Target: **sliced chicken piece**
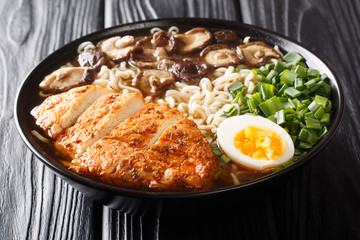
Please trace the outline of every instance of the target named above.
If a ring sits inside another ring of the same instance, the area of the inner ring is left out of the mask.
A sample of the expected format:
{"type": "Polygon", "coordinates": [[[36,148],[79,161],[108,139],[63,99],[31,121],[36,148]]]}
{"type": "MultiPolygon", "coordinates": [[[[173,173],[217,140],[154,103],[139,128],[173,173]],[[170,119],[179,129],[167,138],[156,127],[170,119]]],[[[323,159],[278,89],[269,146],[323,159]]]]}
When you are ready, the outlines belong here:
{"type": "Polygon", "coordinates": [[[182,114],[175,109],[168,108],[168,107],[155,104],[148,104],[134,115],[119,125],[112,131],[110,135],[101,139],[88,148],[81,157],[73,160],[70,169],[89,176],[95,176],[106,181],[108,181],[110,174],[114,172],[119,162],[127,157],[132,153],[143,149],[147,149],[156,142],[164,130],[182,118],[182,114]]]}
{"type": "Polygon", "coordinates": [[[55,143],[55,148],[65,155],[72,159],[78,154],[82,154],[88,147],[101,138],[108,135],[117,125],[133,115],[141,109],[145,104],[144,98],[138,93],[131,93],[123,96],[117,93],[109,93],[99,98],[81,115],[73,126],[65,130],[63,134],[61,134],[55,143]]]}
{"type": "Polygon", "coordinates": [[[31,111],[31,115],[36,119],[36,124],[46,132],[50,137],[55,138],[67,128],[73,125],[79,116],[99,97],[107,93],[114,92],[108,89],[91,85],[85,85],[87,86],[78,87],[70,90],[66,92],[48,97],[43,103],[36,107],[31,111]]]}
{"type": "Polygon", "coordinates": [[[213,182],[212,178],[219,168],[209,144],[195,124],[191,119],[184,118],[164,131],[164,132],[155,144],[148,150],[143,150],[135,153],[120,162],[115,173],[111,177],[111,181],[117,185],[156,189],[157,190],[197,190],[210,188],[213,182]]]}

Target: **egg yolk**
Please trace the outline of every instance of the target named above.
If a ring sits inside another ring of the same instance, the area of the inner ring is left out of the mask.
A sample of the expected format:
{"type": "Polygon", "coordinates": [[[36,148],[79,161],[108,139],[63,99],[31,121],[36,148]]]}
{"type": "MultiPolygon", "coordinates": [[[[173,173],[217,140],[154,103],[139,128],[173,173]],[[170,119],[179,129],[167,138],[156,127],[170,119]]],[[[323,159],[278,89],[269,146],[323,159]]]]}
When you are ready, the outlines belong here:
{"type": "Polygon", "coordinates": [[[285,145],[283,141],[279,135],[275,132],[265,127],[253,126],[247,126],[235,135],[234,140],[234,144],[236,148],[246,155],[257,160],[275,160],[284,154],[285,150],[285,145]]]}

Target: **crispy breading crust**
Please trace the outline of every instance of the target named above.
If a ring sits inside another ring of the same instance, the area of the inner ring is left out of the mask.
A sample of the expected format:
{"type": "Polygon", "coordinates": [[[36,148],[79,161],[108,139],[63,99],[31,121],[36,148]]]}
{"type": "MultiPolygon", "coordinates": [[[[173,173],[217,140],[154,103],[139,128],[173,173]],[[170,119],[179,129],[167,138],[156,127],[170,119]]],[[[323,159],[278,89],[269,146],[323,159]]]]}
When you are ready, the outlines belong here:
{"type": "Polygon", "coordinates": [[[63,93],[51,96],[45,99],[43,103],[33,109],[31,113],[36,120],[36,124],[46,132],[50,137],[55,138],[64,131],[63,130],[73,125],[78,117],[99,97],[104,94],[111,92],[111,90],[91,85],[80,87],[75,88],[63,93]]]}
{"type": "Polygon", "coordinates": [[[176,109],[172,109],[167,107],[154,104],[148,104],[137,112],[137,113],[116,127],[109,135],[96,142],[93,146],[89,147],[81,157],[73,160],[70,169],[85,175],[93,176],[97,176],[107,182],[110,174],[114,172],[117,166],[121,160],[127,157],[132,153],[143,149],[148,149],[155,142],[165,129],[182,118],[182,115],[176,109]],[[114,145],[116,141],[119,146],[129,146],[126,148],[118,148],[114,145]],[[109,147],[107,142],[111,143],[109,147]],[[106,156],[105,153],[105,149],[107,149],[106,156]]]}
{"type": "Polygon", "coordinates": [[[118,185],[127,186],[135,186],[160,190],[201,190],[210,188],[213,182],[212,177],[218,170],[218,165],[209,144],[195,124],[192,120],[184,118],[167,129],[153,146],[148,150],[143,150],[135,153],[120,162],[115,173],[111,177],[112,182],[118,185]]]}

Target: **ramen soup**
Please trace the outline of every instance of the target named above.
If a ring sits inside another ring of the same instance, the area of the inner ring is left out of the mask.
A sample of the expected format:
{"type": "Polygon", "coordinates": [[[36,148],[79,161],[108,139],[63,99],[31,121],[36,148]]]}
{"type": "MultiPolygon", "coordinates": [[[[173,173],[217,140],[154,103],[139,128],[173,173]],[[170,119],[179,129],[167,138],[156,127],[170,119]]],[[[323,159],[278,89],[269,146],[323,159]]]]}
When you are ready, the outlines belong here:
{"type": "Polygon", "coordinates": [[[181,34],[177,27],[172,27],[167,31],[156,28],[152,29],[150,35],[137,37],[131,35],[110,37],[96,43],[84,42],[79,46],[76,58],[48,75],[41,81],[39,94],[45,98],[43,103],[33,109],[31,113],[47,137],[34,130],[34,135],[49,145],[63,164],[76,173],[111,184],[125,187],[166,191],[196,191],[240,184],[251,181],[280,170],[301,158],[326,134],[332,111],[329,80],[327,76],[308,66],[302,56],[295,52],[282,53],[277,46],[273,46],[261,41],[253,41],[248,37],[242,38],[235,32],[227,29],[213,32],[205,28],[194,28],[181,34]]]}

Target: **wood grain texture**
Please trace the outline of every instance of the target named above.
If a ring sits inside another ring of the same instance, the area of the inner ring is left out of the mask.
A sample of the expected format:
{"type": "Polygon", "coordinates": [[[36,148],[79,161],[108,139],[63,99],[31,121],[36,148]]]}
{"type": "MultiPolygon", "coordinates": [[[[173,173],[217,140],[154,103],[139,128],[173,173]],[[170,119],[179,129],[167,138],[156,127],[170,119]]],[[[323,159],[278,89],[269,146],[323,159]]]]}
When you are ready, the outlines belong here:
{"type": "Polygon", "coordinates": [[[64,44],[78,37],[103,27],[102,17],[98,17],[103,2],[58,1],[25,0],[21,1],[1,1],[0,6],[2,19],[0,23],[0,32],[3,36],[0,47],[0,66],[2,74],[1,82],[0,143],[0,239],[94,239],[101,235],[101,229],[94,226],[101,225],[101,206],[79,193],[61,180],[35,158],[25,146],[19,136],[15,126],[13,114],[15,95],[19,86],[26,75],[40,60],[64,44]]]}
{"type": "Polygon", "coordinates": [[[221,19],[232,20],[237,21],[241,20],[239,4],[237,1],[215,0],[207,1],[209,0],[173,0],[170,2],[166,0],[105,0],[105,27],[109,27],[121,24],[144,20],[163,18],[184,17],[201,17],[221,19]]]}
{"type": "Polygon", "coordinates": [[[360,2],[355,0],[338,1],[334,0],[279,0],[172,0],[96,0],[82,1],[60,0],[16,0],[12,1],[0,1],[0,32],[4,37],[0,46],[0,69],[2,73],[0,99],[0,239],[211,239],[360,239],[360,137],[359,119],[360,101],[358,97],[360,69],[360,2]],[[207,219],[201,218],[164,220],[134,216],[101,206],[72,188],[41,164],[24,145],[17,133],[13,118],[14,97],[23,78],[40,60],[64,44],[85,34],[107,27],[130,22],[167,17],[206,17],[242,21],[277,31],[305,44],[326,60],[336,72],[341,80],[345,95],[346,110],[341,127],[329,145],[311,163],[292,173],[287,180],[274,184],[268,192],[256,199],[239,199],[239,204],[228,217],[207,219]]]}
{"type": "Polygon", "coordinates": [[[360,145],[359,113],[360,107],[358,97],[360,82],[357,77],[360,73],[360,64],[358,52],[354,49],[360,49],[359,32],[360,5],[358,1],[327,1],[323,0],[311,1],[284,1],[243,1],[241,5],[245,22],[267,28],[284,34],[304,44],[326,60],[335,71],[341,82],[344,91],[346,108],[344,118],[339,130],[333,139],[323,151],[295,177],[287,187],[280,192],[272,196],[272,203],[275,209],[282,209],[283,211],[274,211],[275,225],[278,232],[285,231],[286,238],[299,239],[360,239],[360,204],[359,200],[360,194],[360,173],[359,162],[360,158],[359,143],[360,145]],[[294,211],[292,215],[284,216],[284,212],[289,214],[290,210],[294,211]],[[341,222],[343,228],[333,228],[341,222]],[[328,229],[328,231],[319,231],[319,229],[328,229]],[[284,199],[278,196],[287,196],[284,199]],[[258,18],[256,14],[263,16],[258,18]]]}

